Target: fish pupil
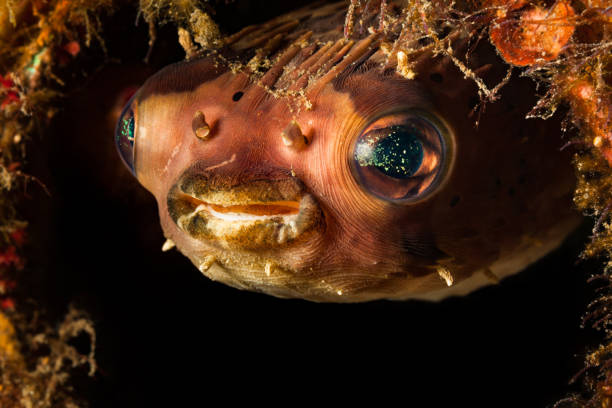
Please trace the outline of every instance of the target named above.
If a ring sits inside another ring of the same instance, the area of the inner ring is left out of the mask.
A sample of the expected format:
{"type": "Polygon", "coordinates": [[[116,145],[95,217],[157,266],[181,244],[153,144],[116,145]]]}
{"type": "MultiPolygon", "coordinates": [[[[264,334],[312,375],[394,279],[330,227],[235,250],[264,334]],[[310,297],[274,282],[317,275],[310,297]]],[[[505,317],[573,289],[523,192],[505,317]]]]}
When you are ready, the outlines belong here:
{"type": "Polygon", "coordinates": [[[130,114],[125,117],[121,119],[121,129],[120,133],[121,137],[125,139],[133,146],[134,142],[134,119],[133,114],[130,114]]]}
{"type": "Polygon", "coordinates": [[[117,125],[115,133],[115,141],[117,149],[123,161],[130,171],[134,172],[134,159],[133,155],[134,151],[135,135],[135,120],[134,113],[129,104],[124,110],[117,125]]]}
{"type": "Polygon", "coordinates": [[[422,165],[424,153],[421,138],[421,132],[415,127],[403,125],[398,126],[392,126],[382,129],[373,130],[364,140],[365,146],[358,146],[356,153],[356,158],[361,166],[373,166],[386,175],[393,178],[400,179],[404,179],[412,177],[422,165]]]}

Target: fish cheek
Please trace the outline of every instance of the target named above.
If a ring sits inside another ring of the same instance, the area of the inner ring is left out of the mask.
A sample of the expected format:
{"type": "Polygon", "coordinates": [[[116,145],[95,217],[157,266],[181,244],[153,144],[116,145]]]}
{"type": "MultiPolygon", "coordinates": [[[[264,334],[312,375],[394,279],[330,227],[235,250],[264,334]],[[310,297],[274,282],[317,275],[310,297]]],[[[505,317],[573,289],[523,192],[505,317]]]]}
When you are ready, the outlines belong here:
{"type": "MultiPolygon", "coordinates": [[[[368,232],[355,221],[344,219],[345,228],[355,250],[365,262],[368,257],[388,263],[382,270],[393,271],[402,264],[407,276],[420,276],[435,272],[434,267],[440,263],[451,266],[456,283],[480,268],[490,265],[510,249],[518,246],[526,231],[522,225],[526,223],[525,205],[530,199],[528,190],[514,196],[496,195],[490,179],[503,175],[505,179],[515,171],[513,159],[522,154],[535,154],[528,148],[524,148],[514,134],[522,129],[524,116],[517,113],[510,115],[497,106],[488,108],[478,129],[474,124],[476,117],[470,114],[478,91],[473,81],[466,80],[457,68],[444,59],[433,60],[429,68],[436,74],[430,77],[421,72],[416,80],[409,81],[397,78],[383,78],[372,71],[344,79],[343,87],[353,91],[352,102],[355,110],[368,117],[381,110],[405,107],[428,110],[437,115],[447,124],[455,138],[455,143],[449,153],[456,156],[447,180],[425,202],[396,207],[385,206],[367,194],[356,197],[345,196],[346,213],[370,226],[368,232]],[[361,252],[358,238],[360,234],[369,245],[361,252]],[[358,209],[350,205],[351,200],[361,205],[358,209]]],[[[351,157],[339,148],[340,157],[351,157]]],[[[516,104],[525,105],[518,100],[516,104]]]]}
{"type": "Polygon", "coordinates": [[[444,256],[436,247],[427,228],[428,216],[423,217],[423,211],[416,213],[411,206],[394,204],[368,193],[357,180],[351,166],[355,139],[372,118],[382,111],[393,109],[388,103],[389,98],[369,98],[367,90],[363,95],[357,90],[358,97],[349,92],[329,92],[319,97],[319,106],[334,106],[333,113],[321,110],[317,117],[334,118],[326,122],[322,122],[318,132],[319,138],[315,135],[312,146],[317,172],[314,176],[320,179],[315,184],[317,197],[321,201],[328,226],[325,237],[334,243],[333,250],[323,256],[326,264],[342,270],[346,278],[354,274],[371,276],[370,286],[375,280],[384,279],[386,275],[418,276],[429,273],[437,257],[444,256]],[[361,104],[361,108],[357,110],[356,103],[361,104]],[[367,104],[368,99],[374,103],[367,104]]]}
{"type": "MultiPolygon", "coordinates": [[[[490,264],[500,257],[500,239],[483,233],[491,223],[485,214],[490,211],[481,207],[491,205],[490,201],[478,200],[479,206],[472,207],[464,205],[474,196],[468,191],[475,186],[469,182],[479,179],[469,172],[480,171],[480,155],[489,153],[487,145],[477,145],[463,163],[455,156],[464,149],[457,137],[472,137],[474,132],[473,119],[469,118],[468,100],[477,93],[473,83],[460,77],[445,65],[445,78],[454,83],[452,89],[430,89],[427,77],[412,80],[382,75],[374,70],[344,78],[341,89],[351,96],[349,104],[343,101],[343,106],[351,106],[351,114],[362,121],[348,131],[339,131],[348,137],[336,141],[335,147],[336,156],[347,161],[346,167],[336,166],[342,170],[349,168],[355,139],[363,126],[378,116],[394,111],[415,110],[437,117],[448,130],[447,151],[448,173],[423,201],[411,203],[392,203],[368,193],[353,174],[346,175],[344,171],[336,171],[336,184],[341,200],[331,207],[343,208],[338,217],[344,244],[336,256],[350,256],[359,266],[361,272],[377,278],[370,285],[393,291],[393,284],[405,291],[425,291],[445,287],[446,283],[438,277],[437,268],[442,265],[451,267],[454,281],[459,283],[480,268],[490,264]],[[471,168],[468,173],[454,172],[458,166],[471,168]],[[458,195],[462,205],[449,205],[458,195]]],[[[476,192],[483,188],[476,185],[476,192]]]]}
{"type": "Polygon", "coordinates": [[[381,236],[379,229],[381,218],[386,218],[389,214],[386,210],[386,204],[367,194],[356,181],[350,167],[354,137],[367,123],[368,117],[357,111],[350,94],[329,88],[317,100],[319,108],[312,118],[318,121],[317,132],[313,139],[310,164],[314,171],[306,172],[308,176],[306,183],[310,185],[322,206],[327,223],[326,239],[333,243],[330,250],[323,256],[327,265],[341,267],[348,273],[358,267],[371,264],[373,259],[380,258],[380,242],[376,239],[381,236]]]}

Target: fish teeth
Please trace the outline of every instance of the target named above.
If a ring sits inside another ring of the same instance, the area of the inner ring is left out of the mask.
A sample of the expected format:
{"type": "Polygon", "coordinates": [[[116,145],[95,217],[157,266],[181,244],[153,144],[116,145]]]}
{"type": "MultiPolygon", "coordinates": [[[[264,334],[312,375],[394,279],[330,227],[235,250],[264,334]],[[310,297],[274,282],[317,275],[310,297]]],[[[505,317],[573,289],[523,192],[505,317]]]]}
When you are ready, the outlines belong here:
{"type": "Polygon", "coordinates": [[[297,234],[298,233],[298,229],[297,224],[295,220],[291,220],[287,225],[289,229],[290,227],[293,234],[297,234]]]}

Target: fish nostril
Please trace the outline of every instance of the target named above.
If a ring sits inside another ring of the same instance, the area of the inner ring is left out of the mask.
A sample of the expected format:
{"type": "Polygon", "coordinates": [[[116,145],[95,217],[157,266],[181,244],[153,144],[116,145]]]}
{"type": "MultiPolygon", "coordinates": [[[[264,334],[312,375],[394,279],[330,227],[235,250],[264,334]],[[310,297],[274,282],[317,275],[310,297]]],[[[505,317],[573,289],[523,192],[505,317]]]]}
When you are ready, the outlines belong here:
{"type": "Polygon", "coordinates": [[[298,151],[307,146],[309,142],[307,138],[303,133],[298,123],[293,119],[281,133],[281,135],[284,145],[294,150],[298,151]]]}
{"type": "Polygon", "coordinates": [[[192,122],[192,129],[196,137],[201,140],[207,140],[210,136],[210,131],[211,131],[210,127],[206,121],[204,113],[198,110],[194,115],[192,122]]]}
{"type": "Polygon", "coordinates": [[[241,99],[244,94],[242,91],[238,91],[232,96],[232,100],[236,102],[237,102],[241,99]]]}

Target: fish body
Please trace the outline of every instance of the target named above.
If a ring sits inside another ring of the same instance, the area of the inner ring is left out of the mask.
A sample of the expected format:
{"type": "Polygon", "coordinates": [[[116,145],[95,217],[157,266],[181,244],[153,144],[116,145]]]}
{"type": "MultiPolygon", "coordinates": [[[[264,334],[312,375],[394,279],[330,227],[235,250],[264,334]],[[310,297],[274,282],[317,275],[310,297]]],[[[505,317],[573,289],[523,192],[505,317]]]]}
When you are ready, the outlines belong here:
{"type": "MultiPolygon", "coordinates": [[[[532,83],[515,77],[505,86],[501,100],[487,105],[476,126],[477,85],[449,57],[424,50],[410,56],[410,72],[407,76],[400,52],[390,59],[385,35],[375,29],[355,29],[349,39],[345,34],[345,3],[311,6],[225,38],[224,47],[203,57],[171,65],[150,78],[128,103],[117,125],[116,139],[121,155],[141,184],[156,197],[164,235],[208,277],[238,288],[315,301],[352,302],[380,299],[435,299],[464,294],[516,272],[558,246],[579,221],[571,206],[573,175],[567,154],[554,149],[559,127],[558,122],[523,119],[533,101],[532,83]]],[[[506,68],[491,48],[484,45],[471,53],[470,63],[486,82],[503,78],[506,68]]],[[[464,33],[448,34],[455,50],[466,50],[469,39],[464,33]]]]}

